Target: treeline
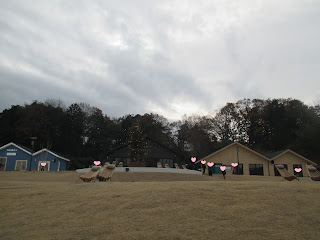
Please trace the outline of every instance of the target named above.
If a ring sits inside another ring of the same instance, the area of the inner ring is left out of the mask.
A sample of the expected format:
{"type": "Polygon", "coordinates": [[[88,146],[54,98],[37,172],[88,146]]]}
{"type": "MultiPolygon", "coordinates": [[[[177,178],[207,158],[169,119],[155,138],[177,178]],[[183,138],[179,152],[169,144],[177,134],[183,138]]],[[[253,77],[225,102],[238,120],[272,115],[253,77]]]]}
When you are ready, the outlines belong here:
{"type": "Polygon", "coordinates": [[[0,140],[1,146],[11,141],[31,148],[31,137],[37,137],[35,143],[34,150],[45,148],[58,152],[71,159],[69,169],[87,167],[94,160],[104,160],[107,153],[118,146],[132,142],[132,138],[138,137],[136,133],[139,132],[139,137],[148,136],[184,155],[187,161],[192,156],[199,158],[203,157],[235,141],[239,142],[263,154],[289,148],[319,164],[320,155],[319,151],[320,125],[320,105],[308,106],[299,100],[291,99],[274,99],[270,100],[252,99],[246,99],[233,103],[228,103],[212,116],[183,116],[182,120],[170,123],[166,118],[157,114],[128,115],[118,118],[112,118],[97,108],[84,103],[74,103],[67,107],[59,100],[49,100],[45,102],[34,101],[30,104],[12,106],[0,113],[0,140]]]}

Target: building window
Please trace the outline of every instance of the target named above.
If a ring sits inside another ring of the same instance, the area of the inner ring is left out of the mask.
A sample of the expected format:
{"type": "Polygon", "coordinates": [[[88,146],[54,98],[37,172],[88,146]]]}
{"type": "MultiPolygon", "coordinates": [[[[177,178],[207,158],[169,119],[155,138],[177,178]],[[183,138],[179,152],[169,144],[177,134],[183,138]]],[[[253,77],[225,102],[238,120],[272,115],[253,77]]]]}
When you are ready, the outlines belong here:
{"type": "Polygon", "coordinates": [[[0,171],[5,171],[7,159],[6,157],[0,157],[0,171]]]}
{"type": "MultiPolygon", "coordinates": [[[[281,175],[275,166],[274,167],[275,176],[281,176],[281,175]]],[[[280,164],[284,166],[284,169],[285,167],[288,171],[288,165],[286,164],[280,164]]]]}
{"type": "Polygon", "coordinates": [[[263,176],[264,174],[263,168],[263,164],[249,164],[249,169],[250,175],[259,175],[263,176]]]}
{"type": "Polygon", "coordinates": [[[117,165],[121,162],[123,162],[123,158],[115,158],[116,164],[117,165]]]}
{"type": "Polygon", "coordinates": [[[15,170],[18,171],[25,171],[27,167],[27,160],[16,160],[15,170]]]}
{"type": "Polygon", "coordinates": [[[173,165],[173,159],[160,159],[160,163],[162,164],[162,167],[165,167],[165,164],[168,164],[172,169],[173,165]]]}
{"type": "Polygon", "coordinates": [[[293,171],[295,175],[299,177],[303,177],[302,166],[301,164],[293,164],[293,171]],[[301,168],[301,171],[300,172],[296,172],[294,169],[296,168],[301,168]]]}
{"type": "Polygon", "coordinates": [[[243,164],[239,164],[237,167],[233,167],[233,174],[238,175],[243,175],[243,164]]]}
{"type": "Polygon", "coordinates": [[[121,162],[123,162],[123,166],[126,167],[128,167],[129,163],[130,165],[130,160],[132,159],[129,158],[115,158],[116,164],[117,165],[121,162]]]}

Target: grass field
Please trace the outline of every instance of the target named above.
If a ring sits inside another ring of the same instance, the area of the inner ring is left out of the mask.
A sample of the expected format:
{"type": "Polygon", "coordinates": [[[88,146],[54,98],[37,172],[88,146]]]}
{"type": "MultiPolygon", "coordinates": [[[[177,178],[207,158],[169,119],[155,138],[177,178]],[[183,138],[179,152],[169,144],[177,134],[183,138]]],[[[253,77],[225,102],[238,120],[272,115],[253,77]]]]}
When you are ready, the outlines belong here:
{"type": "Polygon", "coordinates": [[[212,177],[197,175],[158,173],[114,173],[112,182],[105,182],[85,183],[78,181],[80,174],[73,172],[0,172],[0,197],[1,201],[0,210],[0,239],[103,239],[260,239],[320,239],[320,182],[312,182],[307,178],[291,182],[281,181],[281,177],[240,176],[228,176],[225,182],[221,175],[212,177]]]}

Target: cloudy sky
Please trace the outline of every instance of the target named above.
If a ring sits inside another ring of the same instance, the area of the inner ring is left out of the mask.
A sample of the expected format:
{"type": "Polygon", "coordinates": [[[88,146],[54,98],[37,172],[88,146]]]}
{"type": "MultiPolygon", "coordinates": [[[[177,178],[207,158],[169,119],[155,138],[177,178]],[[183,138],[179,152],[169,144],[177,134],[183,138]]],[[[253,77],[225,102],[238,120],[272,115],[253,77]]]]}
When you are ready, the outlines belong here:
{"type": "Polygon", "coordinates": [[[0,111],[18,104],[31,103],[32,100],[60,99],[67,105],[76,102],[84,102],[97,107],[110,116],[118,117],[130,114],[158,113],[171,120],[179,119],[183,114],[209,114],[228,103],[245,98],[297,98],[310,105],[320,101],[320,1],[305,0],[213,1],[119,0],[115,1],[99,0],[47,0],[0,0],[0,111]]]}

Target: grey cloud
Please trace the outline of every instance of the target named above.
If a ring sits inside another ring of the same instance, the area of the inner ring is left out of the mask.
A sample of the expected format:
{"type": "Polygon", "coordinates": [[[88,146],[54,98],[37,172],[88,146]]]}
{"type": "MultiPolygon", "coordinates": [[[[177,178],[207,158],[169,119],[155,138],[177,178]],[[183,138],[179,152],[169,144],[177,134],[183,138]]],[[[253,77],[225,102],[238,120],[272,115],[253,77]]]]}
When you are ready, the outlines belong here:
{"type": "Polygon", "coordinates": [[[307,101],[319,97],[319,77],[320,51],[318,44],[320,40],[320,31],[318,27],[320,7],[318,3],[278,2],[262,1],[254,4],[250,1],[244,1],[240,5],[235,2],[225,3],[202,1],[192,6],[186,3],[167,1],[156,2],[152,1],[66,1],[4,1],[0,3],[0,58],[1,110],[13,104],[22,104],[36,99],[42,101],[48,98],[59,98],[69,104],[73,102],[85,102],[102,109],[105,114],[118,117],[128,113],[143,113],[151,111],[150,104],[165,110],[171,114],[176,110],[172,104],[190,102],[202,110],[209,112],[225,103],[243,98],[270,97],[296,97],[307,101]]]}

